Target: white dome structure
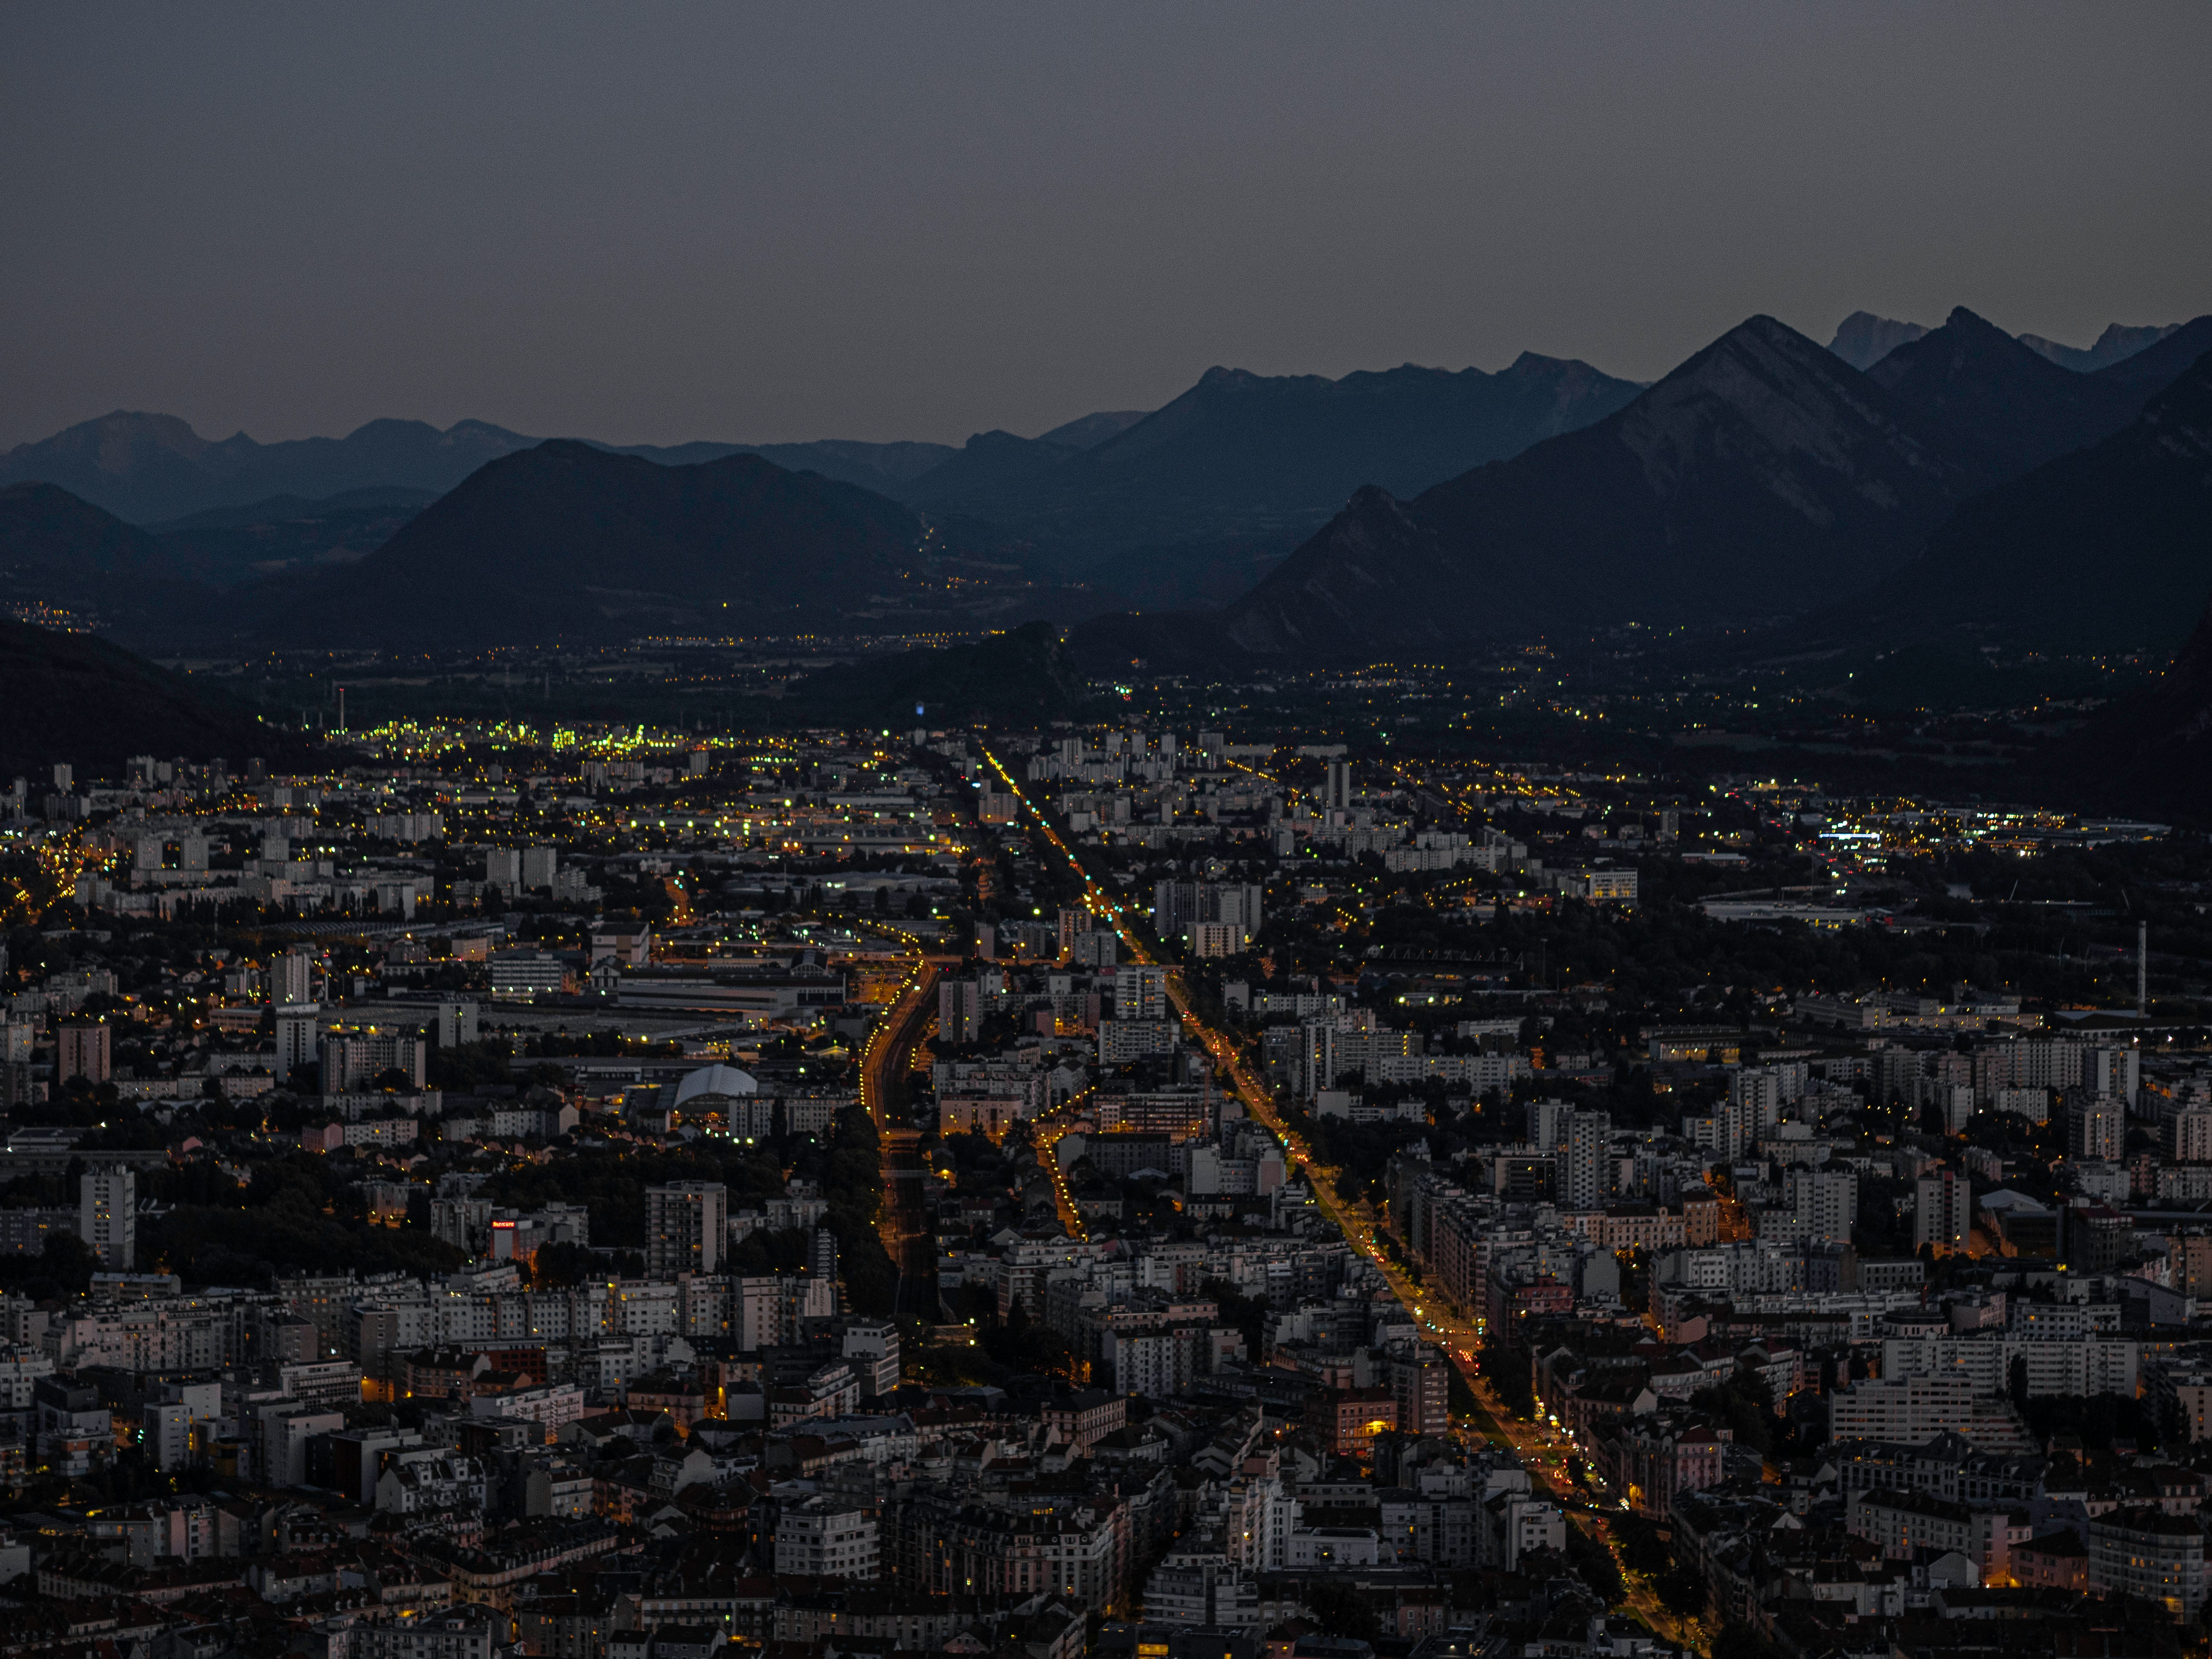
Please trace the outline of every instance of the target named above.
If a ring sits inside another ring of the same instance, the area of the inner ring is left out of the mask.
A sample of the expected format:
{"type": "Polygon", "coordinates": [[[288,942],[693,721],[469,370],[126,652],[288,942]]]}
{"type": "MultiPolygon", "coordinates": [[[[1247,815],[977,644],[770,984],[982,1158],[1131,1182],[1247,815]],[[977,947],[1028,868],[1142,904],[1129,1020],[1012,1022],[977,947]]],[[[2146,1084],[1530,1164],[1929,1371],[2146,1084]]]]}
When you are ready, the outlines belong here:
{"type": "Polygon", "coordinates": [[[726,1064],[714,1063],[687,1074],[678,1086],[674,1104],[679,1111],[702,1102],[701,1109],[706,1109],[717,1101],[755,1095],[759,1091],[757,1081],[751,1074],[726,1064]]]}

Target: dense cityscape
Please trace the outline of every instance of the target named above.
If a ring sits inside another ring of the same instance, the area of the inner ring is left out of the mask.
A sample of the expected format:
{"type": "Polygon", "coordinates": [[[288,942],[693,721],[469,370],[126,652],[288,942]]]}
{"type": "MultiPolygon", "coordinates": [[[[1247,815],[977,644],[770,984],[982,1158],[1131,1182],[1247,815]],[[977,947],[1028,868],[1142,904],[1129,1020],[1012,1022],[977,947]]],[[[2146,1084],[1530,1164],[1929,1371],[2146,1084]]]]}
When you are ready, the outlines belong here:
{"type": "Polygon", "coordinates": [[[1277,0],[310,6],[0,5],[0,1659],[2212,1659],[2212,142],[2203,1],[1311,6],[1277,0]]]}
{"type": "Polygon", "coordinates": [[[114,780],[19,782],[0,848],[9,891],[1,1232],[13,1650],[92,1642],[325,1655],[961,1652],[1364,1653],[1953,1651],[1999,1619],[2110,1652],[2179,1653],[2202,1613],[2212,1352],[2192,1328],[2212,1260],[2212,1070],[2200,959],[2203,843],[2146,823],[1460,761],[1271,734],[1245,716],[1230,730],[1091,724],[729,735],[408,722],[328,735],[320,768],[137,757],[114,780]]]}

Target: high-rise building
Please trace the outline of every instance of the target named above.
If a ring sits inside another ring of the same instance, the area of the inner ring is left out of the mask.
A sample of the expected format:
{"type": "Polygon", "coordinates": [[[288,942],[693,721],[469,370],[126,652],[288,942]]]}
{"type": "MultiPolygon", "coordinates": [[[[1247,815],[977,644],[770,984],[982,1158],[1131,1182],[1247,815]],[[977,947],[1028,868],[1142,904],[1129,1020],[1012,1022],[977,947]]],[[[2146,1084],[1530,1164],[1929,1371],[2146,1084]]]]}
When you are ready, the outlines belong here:
{"type": "Polygon", "coordinates": [[[2068,1110],[2068,1155],[2082,1161],[2118,1161],[2121,1156],[2125,1133],[2124,1109],[2119,1101],[2107,1096],[2077,1100],[2068,1110]]]}
{"type": "Polygon", "coordinates": [[[718,1269],[724,1253],[728,1217],[726,1188],[720,1182],[683,1182],[648,1188],[646,1194],[647,1209],[646,1252],[648,1278],[670,1280],[683,1273],[713,1273],[718,1269]]]}
{"type": "Polygon", "coordinates": [[[1441,1352],[1433,1346],[1420,1343],[1392,1352],[1389,1363],[1389,1382],[1397,1407],[1397,1428],[1409,1436],[1449,1433],[1449,1367],[1441,1352]]]}
{"type": "Polygon", "coordinates": [[[313,1003],[313,953],[302,947],[284,951],[275,959],[271,969],[270,1002],[279,1006],[313,1003]]]}
{"type": "Polygon", "coordinates": [[[521,885],[528,890],[550,889],[554,885],[558,868],[558,850],[552,846],[538,845],[525,849],[521,855],[521,885]]]}
{"type": "Polygon", "coordinates": [[[1299,1076],[1302,1094],[1310,1098],[1320,1091],[1333,1088],[1343,1066],[1340,1054],[1340,1030],[1332,1022],[1307,1022],[1302,1026],[1299,1076]]]}
{"type": "Polygon", "coordinates": [[[1348,762],[1339,760],[1328,763],[1324,791],[1323,811],[1350,811],[1352,804],[1352,788],[1351,769],[1348,762]]]}
{"type": "Polygon", "coordinates": [[[111,1029],[102,1022],[75,1021],[63,1024],[58,1034],[56,1084],[64,1084],[80,1076],[94,1086],[107,1081],[111,1075],[111,1029]]]}
{"type": "Polygon", "coordinates": [[[387,1072],[398,1071],[409,1086],[420,1090],[427,1081],[428,1042],[410,1031],[371,1028],[332,1030],[322,1037],[319,1053],[320,1089],[327,1095],[373,1086],[387,1072]]]}
{"type": "Polygon", "coordinates": [[[1117,1019],[1156,1021],[1172,1018],[1167,991],[1167,970],[1161,967],[1137,964],[1123,964],[1117,969],[1115,978],[1115,1015],[1117,1019]]]}
{"type": "MultiPolygon", "coordinates": [[[[31,1070],[37,1027],[28,1022],[12,1022],[0,1016],[0,1110],[9,1110],[31,1103],[31,1070]]],[[[0,975],[4,975],[4,948],[0,946],[0,975]]]]}
{"type": "Polygon", "coordinates": [[[817,1227],[811,1235],[806,1271],[813,1277],[833,1280],[837,1277],[837,1249],[834,1235],[827,1229],[817,1227]]]}
{"type": "Polygon", "coordinates": [[[1560,1146],[1574,1109],[1569,1103],[1557,1098],[1545,1098],[1529,1102],[1527,1108],[1527,1137],[1530,1146],[1541,1151],[1555,1151],[1560,1146]]]}
{"type": "Polygon", "coordinates": [[[1938,1255],[1965,1249],[1972,1217],[1971,1182],[1962,1174],[1948,1169],[1919,1176],[1916,1182],[1914,1243],[1916,1251],[1923,1245],[1932,1245],[1938,1255]]]}
{"type": "Polygon", "coordinates": [[[307,1002],[279,1005],[274,1016],[276,1059],[276,1073],[280,1081],[288,1079],[301,1067],[319,1065],[320,1044],[320,1008],[315,1003],[307,1002]]]}
{"type": "Polygon", "coordinates": [[[940,979],[938,1035],[943,1041],[956,1044],[978,1041],[984,1013],[982,988],[975,980],[940,979]]]}
{"type": "Polygon", "coordinates": [[[1559,1200],[1566,1209],[1586,1211],[1604,1206],[1610,1195],[1607,1152],[1611,1140],[1610,1115],[1605,1111],[1576,1110],[1568,1115],[1560,1132],[1559,1200]]]}
{"type": "Polygon", "coordinates": [[[79,1226],[80,1237],[107,1271],[129,1272],[135,1267],[135,1174],[127,1167],[89,1170],[81,1180],[79,1226]]]}
{"type": "Polygon", "coordinates": [[[1747,1140],[1772,1131],[1779,1124],[1784,1095],[1783,1079],[1779,1070],[1769,1067],[1740,1067],[1729,1078],[1730,1099],[1744,1117],[1747,1140]]]}
{"type": "Polygon", "coordinates": [[[1790,1170],[1785,1172],[1785,1199],[1796,1218],[1799,1237],[1833,1243],[1848,1243],[1856,1220],[1857,1200],[1857,1176],[1852,1170],[1790,1170]]]}
{"type": "Polygon", "coordinates": [[[478,1038],[478,1005],[472,1001],[453,1001],[439,1004],[437,1020],[437,1040],[441,1048],[450,1049],[464,1044],[475,1042],[478,1038]]]}
{"type": "Polygon", "coordinates": [[[2100,1045],[2086,1048],[2082,1057],[2082,1086],[2094,1094],[2110,1097],[2129,1106],[2135,1104],[2140,1086],[2140,1051],[2131,1047],[2100,1045]]]}
{"type": "Polygon", "coordinates": [[[503,894],[512,895],[520,890],[522,883],[522,854],[519,850],[508,848],[489,848],[485,851],[483,881],[487,886],[498,888],[503,894]]]}
{"type": "Polygon", "coordinates": [[[2167,1118],[2162,1130],[2167,1155],[2174,1160],[2189,1163],[2212,1162],[2212,1109],[2191,1108],[2175,1113],[2167,1118]]]}

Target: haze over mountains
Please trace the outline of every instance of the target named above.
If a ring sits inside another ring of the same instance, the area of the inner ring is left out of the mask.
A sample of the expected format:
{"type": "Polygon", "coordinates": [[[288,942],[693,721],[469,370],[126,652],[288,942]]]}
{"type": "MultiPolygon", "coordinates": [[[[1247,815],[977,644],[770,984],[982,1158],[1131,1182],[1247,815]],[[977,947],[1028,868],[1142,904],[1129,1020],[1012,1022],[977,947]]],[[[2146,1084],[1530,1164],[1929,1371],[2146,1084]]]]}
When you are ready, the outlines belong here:
{"type": "MultiPolygon", "coordinates": [[[[2084,374],[2112,366],[2176,331],[2179,325],[2130,325],[2110,323],[2089,349],[2073,348],[2028,332],[2014,337],[2040,356],[2063,367],[2084,374]]],[[[1856,368],[1866,371],[1898,348],[1917,339],[1930,331],[1926,325],[1858,311],[1843,319],[1827,349],[1856,368]]]]}
{"type": "MultiPolygon", "coordinates": [[[[368,489],[406,489],[441,495],[486,463],[545,441],[478,421],[461,421],[443,431],[418,421],[379,419],[340,439],[316,438],[260,444],[241,433],[218,442],[202,438],[176,416],[118,410],[0,456],[0,484],[33,481],[54,483],[131,523],[153,524],[221,509],[253,507],[279,497],[313,501],[368,489]]],[[[691,465],[736,453],[757,453],[790,470],[805,470],[889,494],[956,453],[945,445],[923,443],[828,442],[759,446],[716,442],[600,447],[670,465],[691,465]]]]}
{"type": "MultiPolygon", "coordinates": [[[[2047,573],[1990,611],[2021,629],[2063,610],[2051,584],[2099,509],[2071,505],[2128,489],[2147,504],[2133,546],[2146,582],[2194,582],[2187,399],[2136,421],[2212,344],[2212,317],[2179,328],[2110,329],[2087,353],[2012,337],[1962,307],[1933,330],[1856,313],[1827,349],[1769,318],[1747,320],[1649,388],[1530,353],[1498,374],[1406,368],[1333,380],[1214,369],[1162,410],[1097,413],[1032,439],[994,430],[964,444],[687,445],[621,450],[568,440],[542,444],[489,424],[379,422],[343,440],[207,442],[171,417],[113,415],[0,457],[0,477],[52,476],[0,488],[0,596],[68,606],[131,639],[431,646],[698,631],[960,629],[1132,610],[1197,607],[1185,622],[1100,624],[1117,649],[1194,627],[1217,648],[1341,655],[1456,646],[1522,635],[1832,614],[1889,629],[1907,625],[1899,608],[1849,611],[1939,543],[1952,565],[1922,564],[1912,626],[1973,611],[1945,575],[2014,540],[2047,573]],[[2130,468],[2166,479],[2165,493],[2126,483],[2130,468]],[[149,509],[240,495],[169,517],[149,509]]],[[[2195,615],[2209,579],[2162,612],[2195,615]]]]}

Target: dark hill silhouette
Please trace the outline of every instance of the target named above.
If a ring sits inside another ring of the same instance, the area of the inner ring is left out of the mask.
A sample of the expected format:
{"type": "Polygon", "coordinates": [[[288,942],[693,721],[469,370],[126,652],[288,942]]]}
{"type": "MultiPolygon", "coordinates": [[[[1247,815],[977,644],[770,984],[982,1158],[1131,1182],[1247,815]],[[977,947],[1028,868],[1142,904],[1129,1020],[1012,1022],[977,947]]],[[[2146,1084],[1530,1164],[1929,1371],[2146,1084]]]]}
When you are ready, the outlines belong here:
{"type": "Polygon", "coordinates": [[[374,486],[317,501],[283,495],[240,507],[217,508],[145,528],[180,569],[198,580],[225,588],[302,567],[355,562],[374,551],[437,496],[428,491],[374,486]]]}
{"type": "Polygon", "coordinates": [[[1801,610],[1899,562],[1965,493],[1966,471],[1921,431],[1912,412],[1838,358],[1771,318],[1741,324],[1605,421],[1436,486],[1408,501],[1370,488],[1225,616],[1229,638],[1249,651],[1356,653],[1561,629],[1752,617],[1801,610]]]}
{"type": "Polygon", "coordinates": [[[963,646],[872,657],[823,670],[791,684],[775,712],[778,724],[866,726],[961,725],[984,720],[1039,725],[1082,714],[1088,693],[1050,623],[1036,622],[963,646]]]}
{"type": "Polygon", "coordinates": [[[49,608],[78,621],[135,638],[200,620],[211,596],[197,584],[174,553],[156,538],[54,485],[20,483],[0,489],[0,603],[49,608]]]}
{"type": "Polygon", "coordinates": [[[1079,454],[1059,454],[1038,439],[1023,463],[1011,447],[1024,441],[995,434],[989,474],[963,455],[901,490],[902,500],[973,514],[1023,534],[1109,586],[1125,587],[1124,559],[1202,566],[1219,553],[1241,564],[1258,544],[1286,551],[1367,483],[1409,495],[1484,461],[1516,453],[1539,440],[1585,426],[1620,407],[1640,389],[1579,363],[1525,355],[1501,374],[1407,367],[1342,377],[1270,377],[1216,367],[1179,398],[1079,454]]]}
{"type": "Polygon", "coordinates": [[[2212,827],[2212,609],[2207,609],[2185,639],[2166,672],[2154,684],[2103,711],[2042,764],[2037,783],[2059,799],[2071,799],[2094,811],[2131,814],[2201,828],[2212,827]]]}
{"type": "Polygon", "coordinates": [[[1983,640],[2058,652],[2172,650],[2212,595],[2212,352],[2206,353],[2125,428],[2087,449],[2062,457],[1966,504],[1931,536],[1924,550],[1865,595],[1805,623],[1802,634],[1812,639],[1906,641],[1971,634],[1983,640]]]}
{"type": "Polygon", "coordinates": [[[0,620],[0,778],[24,775],[35,800],[57,763],[72,765],[79,781],[119,775],[127,756],[142,753],[204,762],[221,756],[243,773],[246,760],[257,755],[276,762],[294,753],[297,739],[260,721],[222,696],[100,638],[0,620]]]}
{"type": "Polygon", "coordinates": [[[805,623],[833,610],[836,600],[895,582],[921,540],[921,526],[910,512],[859,488],[785,471],[754,456],[731,456],[693,466],[668,466],[557,440],[489,464],[416,517],[368,560],[323,576],[277,616],[280,634],[316,642],[351,637],[382,645],[456,645],[691,631],[727,616],[730,632],[805,623]]]}
{"type": "Polygon", "coordinates": [[[2129,423],[2144,400],[2128,386],[2062,368],[1968,310],[1956,307],[1942,326],[1894,349],[1867,371],[1868,376],[1917,416],[1923,430],[1953,459],[1966,467],[1975,487],[1988,487],[2102,439],[2129,423]]]}
{"type": "Polygon", "coordinates": [[[1090,450],[1146,417],[1149,410],[1098,411],[1071,421],[1040,434],[1038,441],[1062,445],[1079,450],[1090,450]]]}

